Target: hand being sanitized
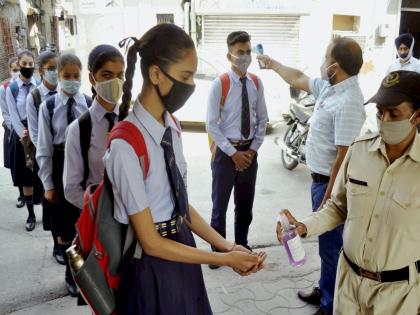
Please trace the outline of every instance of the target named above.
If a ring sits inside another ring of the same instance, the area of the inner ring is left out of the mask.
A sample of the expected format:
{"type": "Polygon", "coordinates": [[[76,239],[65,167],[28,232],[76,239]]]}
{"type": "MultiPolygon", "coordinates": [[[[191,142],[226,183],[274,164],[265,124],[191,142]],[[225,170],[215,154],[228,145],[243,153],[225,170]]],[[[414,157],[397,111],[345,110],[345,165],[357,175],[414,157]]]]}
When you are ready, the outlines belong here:
{"type": "Polygon", "coordinates": [[[290,264],[295,267],[303,265],[306,261],[307,257],[304,249],[302,244],[300,236],[296,233],[294,225],[291,225],[285,213],[281,212],[277,218],[277,222],[280,223],[282,231],[281,232],[281,239],[287,253],[290,264]]]}

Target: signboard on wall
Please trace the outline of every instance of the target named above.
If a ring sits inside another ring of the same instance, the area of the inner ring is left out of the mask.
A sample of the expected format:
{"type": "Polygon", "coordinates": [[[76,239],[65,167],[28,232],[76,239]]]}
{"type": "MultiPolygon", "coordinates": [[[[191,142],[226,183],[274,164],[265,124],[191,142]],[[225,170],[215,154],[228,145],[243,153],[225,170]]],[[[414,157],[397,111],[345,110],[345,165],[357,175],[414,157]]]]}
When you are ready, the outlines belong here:
{"type": "Polygon", "coordinates": [[[196,5],[196,10],[197,14],[220,14],[227,13],[231,14],[235,12],[240,13],[248,11],[259,12],[257,11],[269,12],[277,14],[282,12],[299,13],[305,13],[309,12],[309,8],[314,0],[281,0],[283,1],[275,0],[197,0],[196,5]]]}
{"type": "Polygon", "coordinates": [[[74,0],[75,7],[78,4],[78,10],[79,14],[94,14],[115,13],[121,11],[123,8],[123,0],[80,0],[78,1],[74,0]]]}

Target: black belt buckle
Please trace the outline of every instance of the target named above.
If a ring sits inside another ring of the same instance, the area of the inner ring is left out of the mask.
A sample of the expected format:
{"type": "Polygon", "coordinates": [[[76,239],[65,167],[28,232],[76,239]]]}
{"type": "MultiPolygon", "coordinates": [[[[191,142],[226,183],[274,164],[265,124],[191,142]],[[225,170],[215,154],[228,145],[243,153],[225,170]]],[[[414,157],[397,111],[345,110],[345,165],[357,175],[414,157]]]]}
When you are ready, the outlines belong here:
{"type": "Polygon", "coordinates": [[[359,267],[359,270],[360,276],[367,278],[371,280],[378,281],[378,282],[382,282],[381,280],[381,276],[380,272],[373,272],[365,270],[359,267]]]}

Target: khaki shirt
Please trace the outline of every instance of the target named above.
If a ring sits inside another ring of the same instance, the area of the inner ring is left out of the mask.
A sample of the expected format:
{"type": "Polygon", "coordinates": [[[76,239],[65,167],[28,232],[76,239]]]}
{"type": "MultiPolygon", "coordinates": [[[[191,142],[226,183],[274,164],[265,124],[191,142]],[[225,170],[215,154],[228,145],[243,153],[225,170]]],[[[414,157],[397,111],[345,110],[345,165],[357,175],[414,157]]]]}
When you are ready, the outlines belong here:
{"type": "Polygon", "coordinates": [[[387,157],[385,145],[378,133],[357,139],[350,147],[338,174],[333,190],[331,198],[320,212],[314,214],[303,221],[307,228],[308,232],[307,236],[319,235],[334,228],[340,224],[344,223],[343,240],[343,247],[348,257],[355,263],[365,269],[372,271],[394,270],[407,266],[420,259],[420,135],[417,134],[411,146],[404,155],[390,164],[387,157]]]}

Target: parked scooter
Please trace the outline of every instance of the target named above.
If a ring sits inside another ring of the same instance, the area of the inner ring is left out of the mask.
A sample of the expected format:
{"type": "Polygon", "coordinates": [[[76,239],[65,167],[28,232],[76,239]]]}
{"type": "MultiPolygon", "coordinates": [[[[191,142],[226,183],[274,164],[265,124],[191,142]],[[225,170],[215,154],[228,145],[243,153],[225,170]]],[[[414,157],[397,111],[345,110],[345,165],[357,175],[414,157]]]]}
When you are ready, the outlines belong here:
{"type": "Polygon", "coordinates": [[[281,151],[282,163],[285,168],[289,170],[292,170],[297,167],[299,163],[306,164],[305,153],[305,144],[309,129],[309,124],[308,122],[313,113],[315,104],[315,100],[314,96],[306,92],[290,87],[290,95],[293,100],[290,105],[290,114],[284,114],[283,117],[285,120],[288,127],[284,135],[282,141],[278,136],[275,140],[275,143],[281,147],[281,151]]]}

